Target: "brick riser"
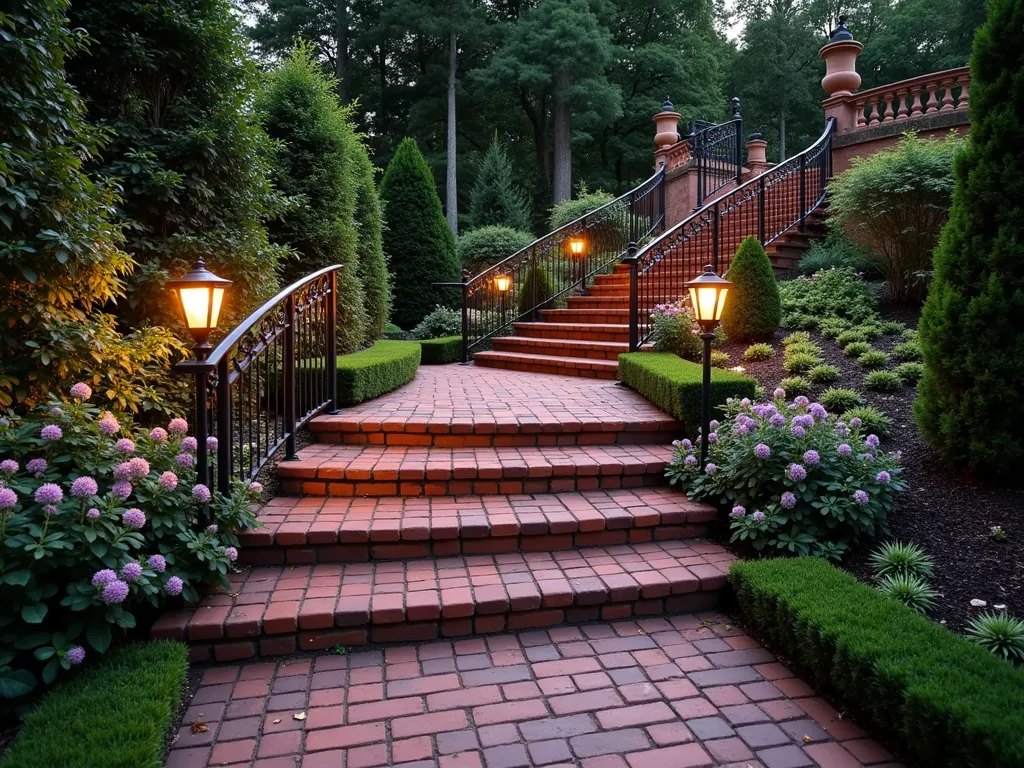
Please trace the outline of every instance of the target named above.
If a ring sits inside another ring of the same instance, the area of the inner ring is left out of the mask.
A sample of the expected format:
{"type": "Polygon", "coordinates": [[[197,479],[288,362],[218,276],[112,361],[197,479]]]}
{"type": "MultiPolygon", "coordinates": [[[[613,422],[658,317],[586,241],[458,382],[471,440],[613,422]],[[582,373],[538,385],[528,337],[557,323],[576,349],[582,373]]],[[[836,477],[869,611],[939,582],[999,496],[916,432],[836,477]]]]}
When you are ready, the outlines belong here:
{"type": "Polygon", "coordinates": [[[570,433],[564,434],[536,434],[452,435],[437,434],[425,435],[401,433],[319,433],[316,438],[319,442],[330,444],[420,447],[538,447],[618,445],[642,445],[668,442],[679,436],[681,427],[668,430],[570,433]]]}

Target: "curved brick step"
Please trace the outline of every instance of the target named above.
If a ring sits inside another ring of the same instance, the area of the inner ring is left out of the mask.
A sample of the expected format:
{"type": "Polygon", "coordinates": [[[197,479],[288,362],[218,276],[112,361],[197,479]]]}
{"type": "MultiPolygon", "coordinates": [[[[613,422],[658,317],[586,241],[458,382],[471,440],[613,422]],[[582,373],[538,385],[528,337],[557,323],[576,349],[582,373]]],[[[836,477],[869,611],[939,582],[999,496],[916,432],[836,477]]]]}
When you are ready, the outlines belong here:
{"type": "Polygon", "coordinates": [[[404,498],[357,498],[337,499],[280,497],[272,500],[258,514],[264,527],[240,532],[242,561],[253,564],[304,564],[314,562],[346,562],[502,552],[563,550],[579,547],[672,540],[706,535],[717,513],[714,507],[690,501],[682,494],[667,488],[640,488],[555,494],[404,498]]]}
{"type": "Polygon", "coordinates": [[[629,324],[629,307],[622,309],[542,309],[540,313],[543,319],[561,323],[606,324],[610,323],[619,324],[629,324]]]}
{"type": "MultiPolygon", "coordinates": [[[[473,359],[475,363],[483,366],[536,373],[559,375],[568,375],[610,380],[618,378],[618,358],[611,360],[573,357],[551,356],[540,353],[528,353],[492,350],[473,354],[473,359]]],[[[553,310],[557,311],[575,311],[573,310],[553,310]]]]}
{"type": "Polygon", "coordinates": [[[540,493],[666,484],[662,473],[673,452],[671,445],[559,446],[457,449],[434,447],[372,446],[315,444],[299,451],[299,460],[279,463],[278,470],[284,492],[306,495],[355,496],[397,496],[540,493]]]}
{"type": "Polygon", "coordinates": [[[152,637],[185,640],[192,645],[192,659],[221,661],[375,643],[418,641],[607,619],[702,610],[715,606],[734,557],[718,545],[697,541],[676,541],[557,552],[465,556],[386,563],[324,564],[291,567],[263,566],[230,575],[230,588],[209,593],[197,607],[168,611],[154,623],[152,637]]]}
{"type": "Polygon", "coordinates": [[[629,351],[628,342],[608,342],[567,339],[516,337],[500,337],[492,340],[493,351],[508,352],[519,352],[527,354],[561,357],[569,357],[610,360],[617,360],[619,355],[629,351]]]}
{"type": "Polygon", "coordinates": [[[530,322],[513,324],[516,335],[520,337],[567,339],[617,342],[628,344],[629,338],[629,324],[594,324],[582,325],[571,323],[545,322],[530,322]]]}

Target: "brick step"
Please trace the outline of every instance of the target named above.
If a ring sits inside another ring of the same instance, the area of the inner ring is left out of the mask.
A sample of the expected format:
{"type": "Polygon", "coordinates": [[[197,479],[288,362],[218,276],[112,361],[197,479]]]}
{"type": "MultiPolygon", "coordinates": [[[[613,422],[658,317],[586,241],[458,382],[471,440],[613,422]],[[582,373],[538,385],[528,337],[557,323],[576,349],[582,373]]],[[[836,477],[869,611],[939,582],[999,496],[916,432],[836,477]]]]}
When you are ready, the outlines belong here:
{"type": "Polygon", "coordinates": [[[515,334],[520,337],[566,339],[596,341],[623,342],[628,344],[629,338],[629,324],[592,324],[582,325],[571,323],[545,322],[513,323],[515,334]]]}
{"type": "Polygon", "coordinates": [[[277,466],[282,489],[287,494],[315,496],[397,496],[540,493],[666,484],[662,473],[674,450],[670,445],[548,446],[539,447],[458,449],[431,447],[334,445],[317,443],[300,450],[296,461],[282,462],[277,466]]]}
{"type": "MultiPolygon", "coordinates": [[[[508,447],[666,443],[679,435],[683,425],[654,406],[632,408],[624,412],[611,409],[578,417],[571,413],[571,404],[563,410],[542,409],[538,414],[483,411],[457,415],[447,412],[419,416],[401,411],[386,410],[366,404],[332,415],[322,415],[310,420],[311,429],[319,442],[350,445],[433,446],[447,448],[508,447]]],[[[547,339],[517,339],[526,342],[535,341],[544,343],[547,339]]],[[[596,342],[575,342],[583,345],[596,342]]]]}
{"type": "Polygon", "coordinates": [[[617,360],[604,360],[575,357],[560,357],[516,352],[492,350],[474,354],[474,363],[487,367],[556,375],[566,375],[609,380],[616,379],[618,374],[617,360]]]}
{"type": "Polygon", "coordinates": [[[258,514],[263,527],[239,532],[242,562],[253,564],[307,564],[313,562],[353,562],[507,552],[565,550],[588,546],[604,546],[705,536],[717,513],[714,507],[690,501],[681,493],[662,487],[589,491],[555,494],[401,498],[355,498],[339,499],[279,497],[271,500],[258,514]]]}
{"type": "Polygon", "coordinates": [[[624,273],[617,270],[620,265],[616,265],[616,271],[610,274],[604,275],[599,275],[595,277],[595,285],[606,286],[620,286],[624,285],[628,288],[629,283],[628,278],[628,270],[624,273]]]}
{"type": "Polygon", "coordinates": [[[588,295],[595,296],[629,296],[629,284],[628,280],[623,280],[616,283],[604,284],[594,284],[588,288],[588,295]]]}
{"type": "Polygon", "coordinates": [[[638,616],[700,611],[714,607],[726,583],[726,572],[734,557],[718,545],[692,540],[577,549],[572,551],[463,556],[383,563],[260,566],[229,575],[230,587],[208,593],[197,606],[168,611],[153,624],[153,638],[185,640],[191,645],[191,661],[227,661],[377,643],[401,643],[638,616]]]}
{"type": "Polygon", "coordinates": [[[492,348],[497,351],[516,352],[561,357],[569,357],[610,360],[617,360],[619,354],[630,351],[628,342],[610,342],[564,339],[518,337],[501,337],[493,339],[492,348]]]}
{"type": "Polygon", "coordinates": [[[611,323],[618,324],[629,324],[629,309],[543,309],[539,311],[544,321],[551,321],[560,323],[607,324],[611,323]]]}

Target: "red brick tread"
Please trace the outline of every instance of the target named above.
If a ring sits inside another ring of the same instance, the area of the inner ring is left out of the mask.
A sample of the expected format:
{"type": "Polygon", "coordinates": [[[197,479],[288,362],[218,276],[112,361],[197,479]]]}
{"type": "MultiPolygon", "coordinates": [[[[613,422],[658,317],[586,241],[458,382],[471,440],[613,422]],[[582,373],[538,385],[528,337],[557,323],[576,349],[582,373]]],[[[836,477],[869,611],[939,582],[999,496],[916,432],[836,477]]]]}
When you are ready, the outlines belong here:
{"type": "Polygon", "coordinates": [[[545,446],[539,447],[454,449],[434,447],[372,446],[315,444],[301,450],[297,461],[281,462],[278,467],[283,489],[289,493],[341,496],[394,496],[539,493],[664,484],[663,471],[672,454],[671,445],[545,446]]]}
{"type": "Polygon", "coordinates": [[[261,528],[240,532],[241,556],[246,563],[268,564],[359,561],[499,552],[555,550],[703,536],[716,516],[715,507],[690,501],[681,493],[667,488],[637,488],[557,494],[399,498],[274,498],[260,512],[261,528]]]}
{"type": "Polygon", "coordinates": [[[516,352],[557,357],[566,357],[613,360],[617,361],[618,355],[629,351],[628,342],[619,342],[542,338],[534,338],[513,336],[492,339],[493,350],[501,352],[516,352]]]}
{"type": "Polygon", "coordinates": [[[515,334],[520,337],[536,337],[624,342],[628,344],[629,336],[629,324],[600,324],[596,323],[584,325],[569,323],[545,322],[535,323],[514,323],[515,334]]]}
{"type": "Polygon", "coordinates": [[[480,555],[384,563],[324,564],[291,567],[263,566],[230,575],[230,588],[209,593],[197,607],[170,611],[157,620],[151,632],[154,638],[185,639],[191,644],[193,661],[213,658],[220,661],[379,642],[404,642],[541,627],[654,614],[703,610],[715,605],[734,557],[718,545],[696,540],[580,549],[568,552],[480,555]]]}
{"type": "Polygon", "coordinates": [[[618,374],[618,359],[609,360],[573,357],[553,356],[516,352],[492,351],[474,353],[474,363],[489,367],[506,368],[530,372],[563,375],[573,375],[591,378],[616,379],[618,374]]]}

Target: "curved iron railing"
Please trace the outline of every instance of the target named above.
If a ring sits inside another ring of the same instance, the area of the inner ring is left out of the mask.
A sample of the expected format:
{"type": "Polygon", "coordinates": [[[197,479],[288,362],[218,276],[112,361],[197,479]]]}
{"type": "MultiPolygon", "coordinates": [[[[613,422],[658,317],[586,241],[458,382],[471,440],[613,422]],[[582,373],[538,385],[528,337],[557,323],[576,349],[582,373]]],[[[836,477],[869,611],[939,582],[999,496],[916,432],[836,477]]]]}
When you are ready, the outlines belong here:
{"type": "Polygon", "coordinates": [[[706,199],[734,181],[737,185],[741,182],[743,143],[743,121],[741,115],[739,98],[732,98],[733,116],[731,120],[720,124],[711,124],[704,121],[694,121],[689,140],[691,154],[695,167],[697,186],[697,209],[701,206],[706,199]]]}
{"type": "Polygon", "coordinates": [[[175,365],[175,373],[195,376],[196,401],[195,420],[198,482],[211,485],[210,447],[214,449],[217,489],[222,493],[230,495],[232,478],[251,481],[283,444],[287,461],[296,458],[295,431],[317,413],[335,408],[337,400],[337,275],[340,264],[320,269],[287,287],[246,318],[215,347],[206,359],[186,361],[175,365]],[[216,437],[216,446],[207,446],[208,437],[216,437]]]}
{"type": "Polygon", "coordinates": [[[835,120],[829,117],[824,132],[809,148],[751,179],[716,200],[705,205],[624,260],[630,267],[630,350],[636,351],[651,336],[650,318],[655,306],[685,295],[684,283],[698,274],[709,263],[720,275],[728,269],[733,254],[745,237],[756,236],[766,246],[796,225],[803,229],[805,219],[824,199],[827,184],[832,175],[832,142],[835,120]]]}
{"type": "Polygon", "coordinates": [[[594,276],[611,271],[627,252],[630,244],[642,243],[663,228],[665,219],[664,167],[631,191],[540,238],[521,250],[474,276],[464,272],[463,281],[438,283],[434,285],[461,288],[462,326],[462,362],[468,362],[471,350],[507,330],[516,322],[538,318],[541,309],[553,307],[566,297],[584,289],[594,276]],[[571,241],[581,242],[580,253],[573,254],[571,241]]]}

